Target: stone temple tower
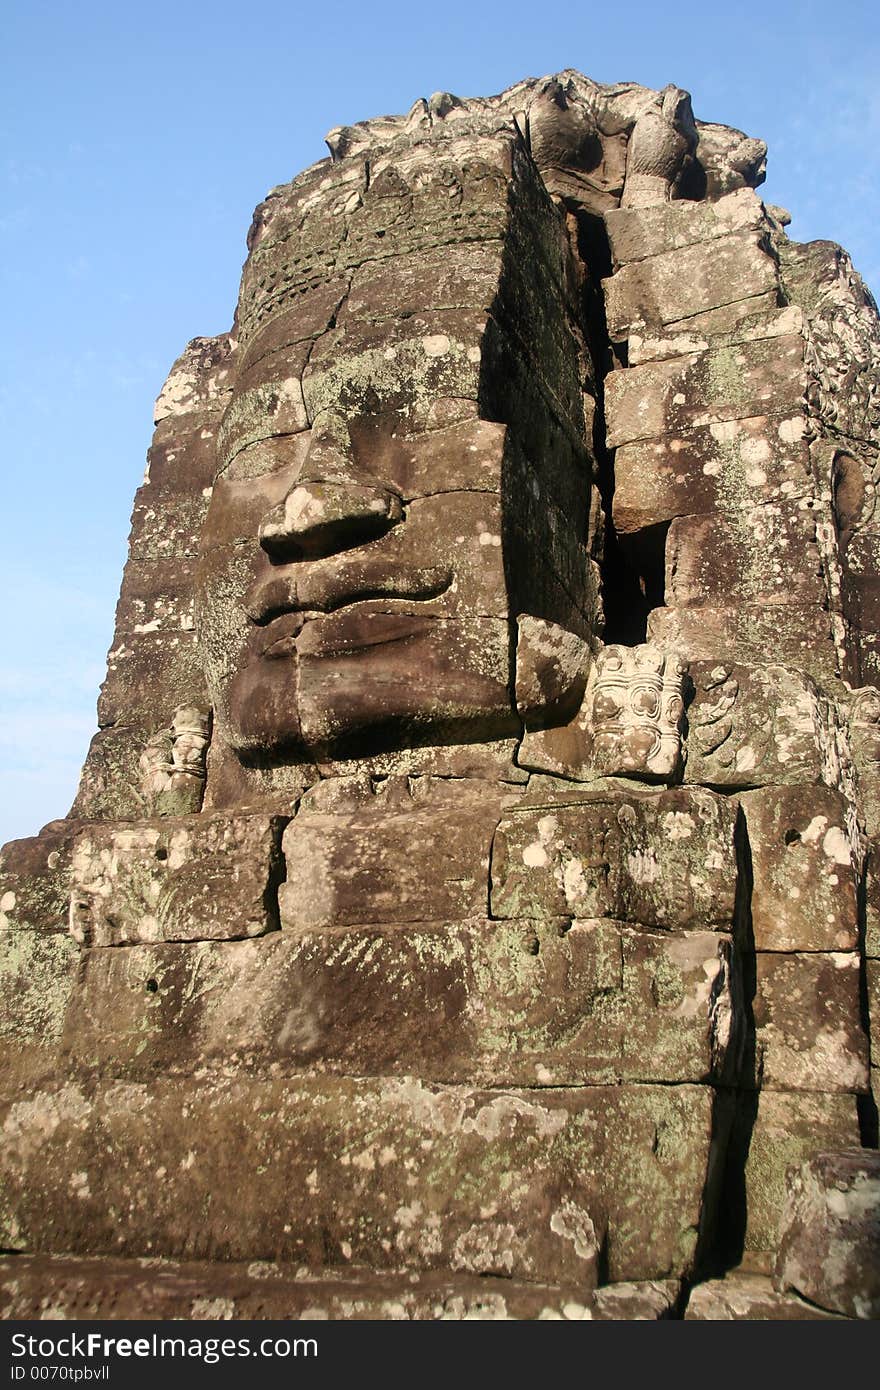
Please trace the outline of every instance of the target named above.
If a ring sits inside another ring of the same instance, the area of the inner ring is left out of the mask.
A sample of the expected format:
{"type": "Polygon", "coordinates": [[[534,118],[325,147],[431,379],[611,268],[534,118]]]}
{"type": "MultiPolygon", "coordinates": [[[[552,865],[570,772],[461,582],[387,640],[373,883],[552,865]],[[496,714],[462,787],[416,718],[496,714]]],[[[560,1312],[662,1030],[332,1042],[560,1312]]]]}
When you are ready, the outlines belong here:
{"type": "Polygon", "coordinates": [[[273,191],[255,212],[232,331],[190,343],[160,393],[147,477],[138,494],[98,724],[70,815],[5,848],[0,863],[0,1228],[0,1305],[6,1317],[811,1318],[880,1315],[880,1168],[876,1151],[880,997],[880,325],[873,299],[839,246],[788,240],[786,211],[760,202],[766,147],[736,130],[695,119],[685,90],[601,85],[569,70],[480,100],[439,93],[401,115],[332,130],[329,157],[273,191]]]}

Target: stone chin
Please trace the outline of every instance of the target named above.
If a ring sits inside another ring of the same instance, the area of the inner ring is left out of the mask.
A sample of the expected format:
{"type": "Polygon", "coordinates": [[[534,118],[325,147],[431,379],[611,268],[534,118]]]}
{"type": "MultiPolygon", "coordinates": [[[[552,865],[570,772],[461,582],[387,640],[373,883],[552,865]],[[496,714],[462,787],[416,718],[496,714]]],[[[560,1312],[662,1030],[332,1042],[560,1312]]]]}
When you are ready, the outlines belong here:
{"type": "Polygon", "coordinates": [[[229,741],[241,758],[271,758],[329,750],[354,756],[379,748],[403,748],[413,743],[476,742],[513,735],[520,727],[511,698],[508,622],[498,619],[447,619],[412,613],[388,613],[364,603],[347,609],[307,620],[297,636],[267,643],[262,654],[253,654],[232,679],[225,701],[229,741]]]}

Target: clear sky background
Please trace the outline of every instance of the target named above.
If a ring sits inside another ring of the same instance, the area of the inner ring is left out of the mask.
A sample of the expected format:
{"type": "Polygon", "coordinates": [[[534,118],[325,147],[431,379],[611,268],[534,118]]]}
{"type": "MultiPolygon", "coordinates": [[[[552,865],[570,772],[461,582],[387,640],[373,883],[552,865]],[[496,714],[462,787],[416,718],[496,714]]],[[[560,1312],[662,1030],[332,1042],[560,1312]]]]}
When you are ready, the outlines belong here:
{"type": "Polygon", "coordinates": [[[133,493],[141,481],[154,399],[172,362],[189,338],[224,331],[231,323],[251,211],[267,190],[327,153],[321,138],[332,126],[407,108],[438,89],[471,96],[498,92],[518,79],[575,67],[602,82],[633,80],[658,89],[671,81],[690,90],[697,118],[731,124],[768,141],[771,159],[763,197],[793,211],[792,237],[834,239],[845,245],[876,295],[880,289],[880,18],[870,0],[742,0],[735,5],[649,0],[584,4],[484,0],[390,3],[169,0],[6,0],[0,25],[0,271],[5,327],[0,339],[0,463],[3,473],[0,564],[0,841],[28,834],[68,811],[92,731],[124,559],[133,493]]]}

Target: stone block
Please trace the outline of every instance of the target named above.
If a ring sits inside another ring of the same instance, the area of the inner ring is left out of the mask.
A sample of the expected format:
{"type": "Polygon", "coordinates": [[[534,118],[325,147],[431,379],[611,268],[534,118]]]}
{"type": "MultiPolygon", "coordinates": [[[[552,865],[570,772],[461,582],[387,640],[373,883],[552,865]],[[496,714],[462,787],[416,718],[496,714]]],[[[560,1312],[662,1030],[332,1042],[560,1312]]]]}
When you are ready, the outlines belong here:
{"type": "Polygon", "coordinates": [[[842,794],[825,786],[768,787],[741,795],[741,803],[745,816],[753,873],[752,920],[756,950],[760,952],[853,952],[858,946],[857,876],[854,853],[847,828],[847,807],[842,794]]]}
{"type": "Polygon", "coordinates": [[[191,631],[194,627],[193,603],[194,559],[175,559],[130,559],[126,565],[116,613],[116,637],[113,645],[118,647],[123,634],[132,637],[157,632],[191,631]]]}
{"type": "Polygon", "coordinates": [[[592,1320],[656,1320],[672,1318],[681,1287],[674,1281],[654,1281],[635,1281],[606,1284],[595,1291],[590,1307],[592,1320]]]}
{"type": "Polygon", "coordinates": [[[771,413],[790,420],[787,430],[794,440],[802,437],[806,375],[803,361],[804,339],[796,334],[767,341],[760,341],[614,371],[604,381],[608,447],[612,447],[711,424],[750,418],[771,413]]]}
{"type": "MultiPolygon", "coordinates": [[[[377,778],[376,786],[381,786],[381,779],[395,779],[409,776],[415,779],[452,778],[473,778],[483,780],[500,781],[506,788],[526,784],[530,773],[514,764],[519,741],[514,737],[484,740],[478,743],[458,742],[432,743],[429,734],[414,738],[412,746],[404,749],[378,749],[368,756],[357,759],[357,769],[377,778]]],[[[328,754],[315,759],[321,778],[350,777],[352,770],[352,760],[341,751],[337,757],[328,754]]],[[[305,782],[313,780],[309,777],[300,779],[295,794],[301,791],[305,782]]],[[[292,765],[294,774],[301,774],[300,765],[292,765]]]]}
{"type": "MultiPolygon", "coordinates": [[[[873,841],[880,833],[880,691],[871,685],[853,691],[852,698],[842,703],[842,721],[848,735],[848,741],[857,778],[859,813],[866,835],[873,841]]],[[[872,934],[871,917],[880,911],[880,900],[877,896],[876,869],[874,862],[874,843],[868,845],[866,858],[869,912],[869,938],[872,934]]],[[[869,954],[880,955],[880,935],[876,935],[874,948],[869,954]]]]}
{"type": "Polygon", "coordinates": [[[255,941],[156,944],[89,953],[66,1030],[66,1054],[77,1073],[145,1080],[160,1073],[191,1073],[206,1065],[266,1075],[273,1071],[412,1076],[435,1082],[532,1087],[721,1080],[734,1073],[742,1027],[741,990],[728,938],[714,933],[653,933],[608,922],[464,922],[273,933],[255,941]]]}
{"type": "Polygon", "coordinates": [[[779,291],[774,289],[675,321],[667,325],[664,332],[670,334],[697,334],[705,336],[726,335],[736,333],[740,327],[760,322],[778,311],[779,301],[779,291]]]}
{"type": "Polygon", "coordinates": [[[844,581],[844,602],[847,614],[854,628],[858,629],[863,638],[866,653],[874,661],[875,644],[869,641],[869,637],[875,637],[880,627],[880,579],[876,575],[866,576],[855,576],[846,573],[844,581]]]}
{"type": "Polygon", "coordinates": [[[101,1082],[86,1091],[72,1084],[3,1106],[3,1243],[7,1249],[44,1249],[49,1243],[73,1254],[141,1255],[226,1260],[289,1260],[319,1266],[365,1265],[374,1269],[441,1269],[595,1287],[598,1246],[603,1239],[610,1281],[677,1278],[691,1268],[701,1220],[714,1203],[713,1099],[708,1087],[632,1086],[532,1092],[437,1088],[412,1079],[235,1080],[203,1076],[185,1081],[101,1082]]]}
{"type": "Polygon", "coordinates": [[[627,362],[630,367],[699,352],[734,348],[746,343],[782,337],[803,331],[803,314],[797,306],[782,308],[764,306],[764,295],[757,295],[719,309],[710,310],[657,329],[634,333],[628,339],[627,362]],[[724,321],[729,313],[730,322],[724,321]]]}
{"type": "Polygon", "coordinates": [[[589,644],[574,633],[556,624],[521,613],[517,618],[517,642],[515,662],[515,693],[517,710],[526,726],[570,715],[578,709],[586,687],[592,656],[589,644]]]}
{"type": "Polygon", "coordinates": [[[614,262],[617,266],[697,245],[701,247],[708,259],[713,249],[706,245],[736,233],[760,232],[766,222],[763,205],[752,189],[741,189],[712,201],[678,200],[643,208],[622,208],[609,210],[604,217],[614,262]]]}
{"type": "Polygon", "coordinates": [[[147,811],[141,780],[139,761],[149,737],[157,731],[154,727],[114,726],[98,731],[91,740],[70,815],[87,820],[130,820],[142,817],[147,811]]]}
{"type": "Polygon", "coordinates": [[[876,632],[857,631],[856,637],[858,660],[859,679],[866,684],[880,685],[880,635],[876,632]]]}
{"type": "Polygon", "coordinates": [[[156,426],[147,454],[146,467],[142,486],[147,496],[150,489],[167,497],[176,494],[181,502],[186,495],[198,493],[211,486],[217,466],[215,445],[218,416],[214,420],[201,418],[166,420],[156,426]]]}
{"type": "MultiPolygon", "coordinates": [[[[846,552],[847,569],[854,579],[876,579],[880,574],[880,534],[877,530],[860,528],[851,536],[846,552]]],[[[862,462],[855,460],[859,472],[870,467],[870,461],[867,459],[862,462]]],[[[839,456],[834,460],[839,464],[839,456]]]]}
{"type": "Polygon", "coordinates": [[[862,1024],[860,1004],[860,957],[856,951],[790,955],[759,952],[756,957],[757,984],[753,1005],[756,1040],[755,1083],[767,1090],[822,1092],[867,1092],[869,1087],[867,1039],[862,1024]]]}
{"type": "Polygon", "coordinates": [[[406,318],[419,311],[434,310],[443,311],[470,308],[489,311],[497,294],[502,270],[502,242],[492,241],[487,243],[475,242],[449,246],[445,256],[439,259],[435,251],[418,251],[396,256],[391,260],[369,261],[355,269],[350,290],[336,319],[343,326],[352,321],[385,321],[393,317],[406,318]]]}
{"type": "Polygon", "coordinates": [[[835,1320],[835,1315],[804,1301],[796,1295],[781,1293],[774,1288],[769,1277],[756,1274],[741,1273],[734,1271],[723,1278],[710,1280],[696,1285],[691,1291],[684,1316],[686,1320],[733,1320],[766,1321],[835,1320]]]}
{"type": "Polygon", "coordinates": [[[647,632],[648,640],[686,655],[690,661],[700,660],[718,664],[730,663],[763,664],[769,654],[786,666],[800,668],[821,684],[835,679],[838,674],[838,653],[833,634],[830,615],[809,603],[761,605],[752,603],[732,606],[688,608],[655,607],[648,616],[647,632]]]}
{"type": "Polygon", "coordinates": [[[70,931],[85,946],[118,946],[140,941],[180,941],[232,939],[259,935],[277,926],[275,888],[281,875],[278,845],[283,820],[265,815],[168,816],[160,820],[89,826],[76,838],[72,853],[70,931]]]}
{"type": "Polygon", "coordinates": [[[325,281],[302,289],[291,296],[290,307],[274,314],[257,339],[248,344],[241,356],[241,366],[245,371],[261,358],[307,340],[314,340],[327,331],[345,303],[350,286],[350,279],[348,275],[329,278],[325,281]]]}
{"type": "Polygon", "coordinates": [[[880,1319],[880,1153],[863,1149],[819,1153],[790,1175],[775,1269],[775,1282],[781,1290],[793,1289],[815,1305],[846,1316],[864,1319],[880,1319]]]}
{"type": "Polygon", "coordinates": [[[211,484],[185,491],[175,488],[167,488],[149,480],[135,495],[129,540],[129,551],[132,559],[172,562],[194,560],[198,553],[200,534],[207,511],[211,484]]]}
{"type": "Polygon", "coordinates": [[[376,459],[377,471],[398,480],[404,500],[452,491],[501,492],[505,454],[508,447],[508,426],[491,421],[473,418],[423,433],[406,435],[395,433],[382,441],[382,452],[376,459]],[[388,450],[388,463],[383,453],[388,450]]]}
{"type": "Polygon", "coordinates": [[[852,517],[848,527],[849,534],[842,558],[843,574],[843,603],[853,625],[860,630],[869,664],[876,661],[876,640],[880,625],[880,533],[857,528],[852,535],[853,520],[857,523],[860,512],[866,501],[865,480],[871,476],[871,459],[848,460],[851,466],[847,472],[841,471],[841,455],[837,454],[831,466],[837,482],[837,495],[842,493],[842,479],[849,478],[853,492],[852,517]]]}
{"type": "Polygon", "coordinates": [[[737,872],[735,842],[736,806],[706,790],[679,788],[644,797],[584,792],[579,801],[511,812],[499,825],[492,849],[491,912],[495,918],[563,916],[610,917],[651,927],[731,930],[734,922],[737,872]]]}
{"type": "Polygon", "coordinates": [[[791,437],[795,433],[790,420],[759,416],[747,419],[718,422],[620,446],[615,453],[614,523],[618,533],[626,533],[683,516],[750,510],[763,503],[791,501],[813,493],[805,440],[791,437]]]}
{"type": "Polygon", "coordinates": [[[303,372],[302,392],[310,420],[323,410],[336,408],[341,395],[350,399],[351,412],[366,411],[369,401],[378,397],[386,410],[410,411],[416,402],[431,397],[461,397],[474,400],[479,399],[481,358],[486,347],[487,322],[485,315],[474,311],[460,310],[433,313],[421,333],[413,328],[410,320],[402,320],[396,333],[389,333],[387,324],[332,330],[323,335],[303,372]]]}
{"type": "Polygon", "coordinates": [[[731,603],[754,604],[811,604],[819,608],[827,599],[816,526],[826,521],[826,511],[818,504],[767,503],[736,513],[676,518],[670,525],[666,547],[665,602],[670,606],[704,606],[712,608],[731,603]],[[792,555],[798,555],[797,567],[792,566],[792,555]]]}
{"type": "MultiPolygon", "coordinates": [[[[689,668],[692,696],[688,705],[685,781],[741,789],[763,784],[813,784],[823,782],[828,762],[829,734],[826,708],[812,680],[783,666],[749,666],[723,662],[691,661],[689,668]]],[[[826,949],[852,949],[848,942],[834,942],[826,949]]],[[[811,949],[802,945],[791,949],[811,949]]]]}
{"type": "Polygon", "coordinates": [[[297,433],[308,428],[314,416],[307,411],[304,399],[302,376],[315,345],[310,342],[302,342],[276,351],[261,358],[237,377],[235,394],[224,414],[217,432],[216,449],[218,462],[225,466],[245,447],[264,440],[297,433]]]}
{"type": "Polygon", "coordinates": [[[645,327],[657,327],[752,296],[775,290],[778,284],[778,270],[759,233],[735,233],[713,240],[710,256],[701,244],[665,251],[625,265],[603,283],[608,327],[612,339],[620,340],[645,327]]]}
{"type": "Polygon", "coordinates": [[[591,420],[594,408],[588,382],[582,381],[576,359],[576,339],[570,340],[571,368],[563,381],[552,386],[537,371],[515,337],[492,319],[482,339],[479,405],[481,414],[506,421],[510,429],[508,459],[524,458],[528,491],[519,494],[519,505],[530,506],[531,478],[558,498],[564,509],[572,505],[575,516],[588,499],[588,478],[596,473],[589,445],[584,436],[585,408],[591,420]],[[582,483],[579,494],[570,474],[568,459],[572,459],[582,483]]]}
{"type": "Polygon", "coordinates": [[[230,334],[222,334],[215,337],[200,337],[192,340],[174,364],[155,404],[154,421],[156,425],[167,419],[179,420],[191,416],[215,416],[222,412],[231,391],[232,372],[230,358],[233,342],[230,334]]]}
{"type": "MultiPolygon", "coordinates": [[[[304,373],[304,382],[321,375],[334,364],[380,352],[388,353],[386,371],[398,372],[401,359],[440,363],[462,352],[466,359],[468,347],[478,349],[488,326],[488,309],[480,306],[448,309],[428,309],[401,316],[395,315],[378,320],[348,316],[321,337],[314,346],[304,373]]],[[[449,394],[441,389],[436,395],[449,394]]]]}
{"type": "Polygon", "coordinates": [[[0,1084],[8,1094],[20,1088],[26,1092],[50,1075],[57,1063],[65,1013],[80,972],[80,952],[67,933],[73,843],[79,827],[74,821],[55,821],[44,828],[39,835],[7,843],[0,852],[0,1076],[0,1084]]]}
{"type": "Polygon", "coordinates": [[[98,700],[98,720],[102,727],[114,725],[138,726],[153,731],[169,723],[175,708],[185,704],[208,705],[202,661],[193,630],[167,632],[151,631],[143,633],[122,634],[118,643],[108,654],[107,674],[98,700]]]}
{"type": "Polygon", "coordinates": [[[415,807],[402,804],[397,811],[383,802],[348,814],[299,814],[284,832],[283,849],[287,864],[287,879],[278,892],[281,921],[285,930],[305,931],[320,927],[423,921],[430,917],[445,921],[485,915],[488,894],[490,849],[495,829],[501,817],[502,796],[476,794],[456,805],[415,807]]]}
{"type": "Polygon", "coordinates": [[[71,877],[72,850],[80,826],[73,820],[51,822],[36,836],[10,841],[0,849],[0,932],[11,930],[32,930],[44,933],[67,933],[71,877]]]}
{"type": "Polygon", "coordinates": [[[859,1124],[855,1097],[841,1094],[814,1094],[765,1090],[755,1098],[756,1112],[743,1137],[741,1128],[736,1135],[737,1142],[744,1145],[746,1220],[745,1245],[746,1251],[775,1251],[778,1246],[784,1203],[789,1184],[788,1173],[791,1166],[801,1164],[820,1150],[859,1145],[859,1124]]]}
{"type": "Polygon", "coordinates": [[[0,931],[0,1038],[3,1061],[0,1067],[0,1083],[7,1094],[19,1087],[29,1088],[50,1076],[57,1062],[66,1012],[80,973],[80,951],[70,938],[55,931],[46,932],[11,926],[0,931]]]}
{"type": "Polygon", "coordinates": [[[197,553],[199,537],[217,467],[215,442],[218,417],[198,415],[181,420],[174,416],[157,425],[148,454],[143,484],[135,494],[129,539],[129,558],[147,561],[193,559],[197,553]]]}

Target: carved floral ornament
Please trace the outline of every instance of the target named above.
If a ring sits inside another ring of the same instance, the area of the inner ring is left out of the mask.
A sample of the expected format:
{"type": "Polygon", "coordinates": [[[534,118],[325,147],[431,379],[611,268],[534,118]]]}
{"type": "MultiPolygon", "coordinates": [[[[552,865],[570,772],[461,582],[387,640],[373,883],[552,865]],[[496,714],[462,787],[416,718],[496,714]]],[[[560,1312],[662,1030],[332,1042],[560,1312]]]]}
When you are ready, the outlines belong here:
{"type": "Polygon", "coordinates": [[[672,778],[679,769],[682,751],[681,731],[684,714],[684,683],[687,667],[681,656],[667,654],[648,644],[629,648],[618,645],[606,647],[597,660],[588,694],[593,760],[597,772],[631,774],[646,773],[659,778],[672,778]]]}

